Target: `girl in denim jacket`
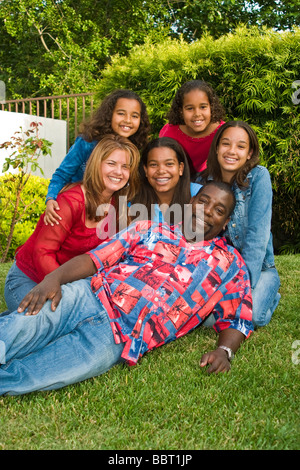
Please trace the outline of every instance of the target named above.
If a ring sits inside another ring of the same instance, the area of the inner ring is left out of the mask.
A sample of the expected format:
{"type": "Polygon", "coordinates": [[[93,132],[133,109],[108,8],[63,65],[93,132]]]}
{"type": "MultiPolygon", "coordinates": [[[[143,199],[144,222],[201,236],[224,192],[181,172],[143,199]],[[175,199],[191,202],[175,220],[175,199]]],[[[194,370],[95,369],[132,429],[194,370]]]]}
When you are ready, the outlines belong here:
{"type": "Polygon", "coordinates": [[[73,182],[77,182],[82,180],[87,161],[99,141],[107,134],[116,134],[128,138],[140,151],[147,145],[150,128],[150,124],[146,106],[140,97],[134,91],[123,89],[117,89],[106,97],[88,121],[81,123],[80,129],[81,133],[58,168],[55,171],[50,182],[46,199],[46,208],[44,222],[51,225],[58,224],[61,219],[58,212],[59,206],[56,200],[58,194],[66,184],[73,182]]]}
{"type": "Polygon", "coordinates": [[[266,168],[259,165],[259,146],[256,134],[248,124],[242,121],[229,121],[219,128],[212,143],[207,163],[207,169],[197,176],[196,182],[203,183],[210,179],[227,182],[232,185],[236,198],[236,206],[229,223],[224,234],[229,242],[241,252],[249,271],[251,282],[253,302],[253,323],[255,327],[262,326],[268,324],[279,301],[280,297],[278,290],[280,286],[280,279],[274,263],[274,254],[271,230],[272,206],[272,189],[270,175],[266,168]]]}

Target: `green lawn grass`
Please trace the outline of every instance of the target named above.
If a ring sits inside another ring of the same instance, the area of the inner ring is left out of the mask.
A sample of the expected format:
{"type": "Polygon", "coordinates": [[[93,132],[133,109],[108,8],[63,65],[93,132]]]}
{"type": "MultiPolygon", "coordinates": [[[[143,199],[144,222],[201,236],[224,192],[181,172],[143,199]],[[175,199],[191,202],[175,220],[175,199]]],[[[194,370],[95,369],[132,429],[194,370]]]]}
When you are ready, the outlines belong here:
{"type": "MultiPolygon", "coordinates": [[[[210,376],[197,365],[202,353],[215,347],[217,335],[210,329],[200,328],[181,339],[149,353],[135,367],[117,366],[104,375],[57,391],[39,392],[17,397],[0,397],[0,450],[32,450],[41,449],[82,450],[200,450],[205,449],[234,450],[295,450],[300,448],[299,402],[300,346],[295,350],[295,341],[300,340],[299,323],[299,273],[300,255],[276,256],[276,262],[282,282],[281,292],[282,298],[270,324],[258,330],[241,347],[228,374],[210,376]]],[[[1,311],[5,308],[3,297],[3,283],[10,264],[0,265],[1,311]]]]}

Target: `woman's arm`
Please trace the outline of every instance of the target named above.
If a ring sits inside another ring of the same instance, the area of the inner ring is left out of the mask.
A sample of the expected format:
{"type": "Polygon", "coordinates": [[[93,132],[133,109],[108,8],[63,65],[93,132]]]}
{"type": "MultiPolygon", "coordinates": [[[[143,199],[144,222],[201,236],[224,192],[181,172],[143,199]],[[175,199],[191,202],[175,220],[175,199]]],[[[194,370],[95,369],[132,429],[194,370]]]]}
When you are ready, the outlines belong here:
{"type": "Polygon", "coordinates": [[[37,273],[39,273],[41,279],[49,273],[60,266],[60,264],[57,258],[57,253],[61,250],[66,239],[72,235],[73,227],[82,216],[85,211],[84,198],[82,193],[81,200],[79,194],[77,199],[76,195],[72,194],[72,190],[61,193],[58,197],[58,201],[60,206],[60,211],[63,219],[59,225],[45,225],[44,223],[40,223],[39,231],[36,238],[32,257],[34,262],[34,266],[37,273]]]}
{"type": "Polygon", "coordinates": [[[251,283],[251,287],[254,288],[260,276],[264,259],[266,254],[267,247],[270,237],[271,229],[272,207],[272,188],[270,176],[267,169],[259,167],[258,170],[254,176],[251,191],[251,196],[248,207],[247,228],[241,251],[242,256],[246,264],[250,274],[251,283]]]}
{"type": "Polygon", "coordinates": [[[52,199],[56,200],[59,191],[68,183],[82,180],[83,174],[83,167],[91,154],[97,142],[96,141],[90,142],[85,141],[82,137],[78,137],[58,168],[55,171],[51,179],[48,189],[46,200],[52,199]]]}
{"type": "MultiPolygon", "coordinates": [[[[54,311],[61,298],[61,285],[92,276],[98,271],[97,285],[99,287],[102,282],[100,271],[105,267],[106,269],[116,265],[126,254],[131,249],[139,242],[140,238],[137,228],[139,224],[132,224],[131,226],[123,230],[107,241],[101,244],[93,250],[85,254],[73,258],[62,265],[46,276],[43,281],[32,289],[21,302],[17,312],[22,312],[28,307],[27,315],[32,315],[37,314],[48,299],[52,300],[51,307],[54,311]]],[[[140,224],[145,227],[149,225],[149,221],[145,221],[140,224]]]]}

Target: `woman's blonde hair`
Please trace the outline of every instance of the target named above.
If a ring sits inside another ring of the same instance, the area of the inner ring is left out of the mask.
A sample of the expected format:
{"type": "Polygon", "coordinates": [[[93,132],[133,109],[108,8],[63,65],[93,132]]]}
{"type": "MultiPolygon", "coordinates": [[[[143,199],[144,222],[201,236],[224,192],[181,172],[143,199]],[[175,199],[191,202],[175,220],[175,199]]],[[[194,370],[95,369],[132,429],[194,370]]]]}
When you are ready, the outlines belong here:
{"type": "Polygon", "coordinates": [[[118,149],[127,152],[130,158],[130,171],[128,183],[121,189],[114,194],[115,206],[118,212],[118,207],[119,197],[123,196],[127,197],[128,201],[132,200],[135,195],[138,191],[140,186],[140,181],[138,169],[140,157],[140,154],[136,146],[128,139],[119,135],[108,134],[96,146],[88,159],[83,179],[83,184],[85,189],[86,201],[86,213],[89,218],[93,220],[97,220],[96,213],[98,206],[103,203],[102,194],[105,188],[102,177],[101,172],[99,171],[101,163],[107,159],[112,152],[118,149]]]}

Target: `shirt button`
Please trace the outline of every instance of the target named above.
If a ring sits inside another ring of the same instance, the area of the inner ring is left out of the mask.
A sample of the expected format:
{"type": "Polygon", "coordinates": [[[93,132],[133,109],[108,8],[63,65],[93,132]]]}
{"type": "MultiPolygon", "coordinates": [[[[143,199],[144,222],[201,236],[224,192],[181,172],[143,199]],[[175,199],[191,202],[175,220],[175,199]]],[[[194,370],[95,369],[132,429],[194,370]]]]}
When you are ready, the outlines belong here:
{"type": "Polygon", "coordinates": [[[154,299],[157,303],[158,299],[156,296],[154,299]]]}
{"type": "Polygon", "coordinates": [[[233,222],[232,227],[236,227],[236,224],[234,223],[233,222]]]}

